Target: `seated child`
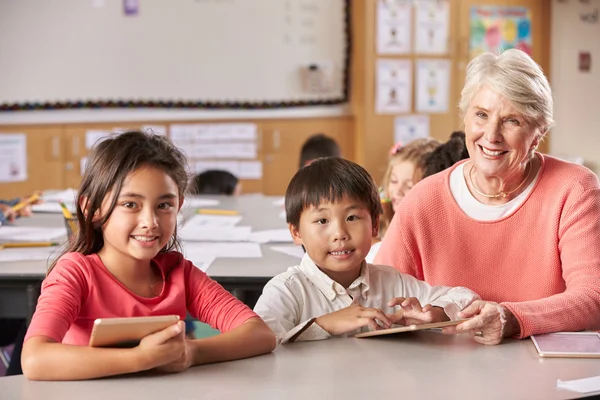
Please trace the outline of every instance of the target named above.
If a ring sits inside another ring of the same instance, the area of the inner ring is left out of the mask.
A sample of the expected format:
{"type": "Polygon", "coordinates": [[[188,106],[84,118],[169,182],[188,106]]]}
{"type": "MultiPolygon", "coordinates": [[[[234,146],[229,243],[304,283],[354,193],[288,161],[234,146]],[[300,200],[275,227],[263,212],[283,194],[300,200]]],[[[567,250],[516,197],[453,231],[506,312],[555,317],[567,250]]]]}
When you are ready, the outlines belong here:
{"type": "Polygon", "coordinates": [[[27,378],[37,380],[71,380],[88,379],[155,369],[166,372],[179,372],[193,365],[250,357],[269,352],[275,347],[275,338],[266,324],[251,310],[182,256],[177,250],[176,221],[188,180],[185,155],[165,137],[137,132],[127,132],[98,143],[92,150],[79,190],[76,204],[77,208],[78,230],[76,237],[68,243],[66,251],[50,268],[42,287],[36,310],[26,335],[22,358],[22,369],[27,378]],[[142,339],[137,347],[127,349],[88,347],[94,319],[102,318],[167,315],[176,314],[183,320],[187,313],[225,333],[210,338],[193,340],[186,339],[182,321],[142,339]]]}
{"type": "Polygon", "coordinates": [[[301,149],[299,168],[301,168],[309,164],[318,158],[329,157],[341,157],[341,149],[335,140],[321,133],[310,136],[304,143],[301,149]]]}
{"type": "Polygon", "coordinates": [[[227,171],[221,170],[208,170],[196,175],[192,180],[189,190],[190,194],[197,195],[203,194],[210,195],[239,195],[241,192],[241,184],[236,176],[227,171]]]}
{"type": "Polygon", "coordinates": [[[464,132],[460,131],[454,131],[451,135],[448,141],[440,145],[434,150],[423,157],[421,169],[423,170],[423,174],[422,179],[442,171],[450,167],[459,161],[470,157],[466,145],[464,132]]]}
{"type": "Polygon", "coordinates": [[[429,138],[422,138],[413,140],[404,146],[397,144],[391,149],[387,168],[382,181],[382,215],[380,221],[380,226],[379,235],[366,258],[367,262],[373,261],[381,244],[381,242],[400,203],[411,188],[421,179],[423,172],[423,159],[441,144],[437,140],[429,138]]]}
{"type": "Polygon", "coordinates": [[[350,161],[339,158],[324,158],[300,169],[292,179],[285,194],[286,213],[290,231],[295,243],[304,245],[306,252],[300,264],[275,277],[267,283],[254,309],[276,334],[279,343],[324,339],[334,336],[350,336],[366,328],[373,330],[390,327],[395,324],[417,324],[457,319],[456,314],[479,296],[463,287],[432,286],[387,266],[367,264],[364,260],[371,246],[372,237],[377,236],[381,206],[377,188],[370,176],[362,167],[350,161]]]}

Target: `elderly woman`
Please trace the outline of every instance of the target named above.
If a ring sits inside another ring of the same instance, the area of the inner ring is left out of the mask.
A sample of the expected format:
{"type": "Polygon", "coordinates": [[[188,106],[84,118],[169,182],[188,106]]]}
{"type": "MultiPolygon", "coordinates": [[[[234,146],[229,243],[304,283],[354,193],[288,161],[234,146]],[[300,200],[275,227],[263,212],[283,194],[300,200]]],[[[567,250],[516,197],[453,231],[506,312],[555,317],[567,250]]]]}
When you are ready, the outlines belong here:
{"type": "Polygon", "coordinates": [[[600,189],[597,177],[589,169],[535,152],[536,148],[553,123],[553,101],[549,83],[538,65],[520,50],[508,50],[500,55],[484,54],[472,60],[468,66],[465,85],[461,95],[460,107],[464,121],[467,148],[470,158],[422,181],[411,190],[396,213],[375,260],[375,264],[386,264],[435,285],[465,286],[477,292],[485,301],[475,301],[459,315],[470,320],[456,327],[457,331],[470,331],[478,343],[499,344],[504,337],[524,338],[534,334],[600,328],[600,189]]]}

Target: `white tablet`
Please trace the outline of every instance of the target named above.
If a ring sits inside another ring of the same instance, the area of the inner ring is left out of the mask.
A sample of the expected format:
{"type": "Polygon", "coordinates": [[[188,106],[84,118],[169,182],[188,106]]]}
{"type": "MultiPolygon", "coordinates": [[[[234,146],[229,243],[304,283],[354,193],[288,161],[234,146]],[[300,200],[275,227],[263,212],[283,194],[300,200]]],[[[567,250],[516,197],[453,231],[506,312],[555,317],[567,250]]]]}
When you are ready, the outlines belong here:
{"type": "Polygon", "coordinates": [[[547,334],[530,336],[537,350],[540,357],[586,358],[600,358],[600,334],[596,332],[559,332],[547,334]]]}
{"type": "Polygon", "coordinates": [[[141,339],[150,334],[157,332],[177,323],[179,320],[179,315],[167,315],[163,316],[130,317],[124,318],[104,318],[95,320],[89,342],[89,346],[96,347],[134,347],[138,345],[141,339]]]}

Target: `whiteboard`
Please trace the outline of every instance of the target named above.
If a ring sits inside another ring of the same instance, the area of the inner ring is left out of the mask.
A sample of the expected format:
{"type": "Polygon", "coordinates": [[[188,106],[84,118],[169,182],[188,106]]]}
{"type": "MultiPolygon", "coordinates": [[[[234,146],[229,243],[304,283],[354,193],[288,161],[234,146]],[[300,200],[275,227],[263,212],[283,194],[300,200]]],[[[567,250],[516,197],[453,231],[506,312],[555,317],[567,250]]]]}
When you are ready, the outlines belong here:
{"type": "Polygon", "coordinates": [[[123,0],[0,0],[0,109],[104,107],[134,106],[140,107],[260,108],[343,103],[348,97],[349,31],[348,0],[140,0],[137,15],[126,15],[123,0]],[[331,84],[327,92],[309,92],[302,83],[302,71],[311,64],[328,65],[331,72],[331,84]]]}

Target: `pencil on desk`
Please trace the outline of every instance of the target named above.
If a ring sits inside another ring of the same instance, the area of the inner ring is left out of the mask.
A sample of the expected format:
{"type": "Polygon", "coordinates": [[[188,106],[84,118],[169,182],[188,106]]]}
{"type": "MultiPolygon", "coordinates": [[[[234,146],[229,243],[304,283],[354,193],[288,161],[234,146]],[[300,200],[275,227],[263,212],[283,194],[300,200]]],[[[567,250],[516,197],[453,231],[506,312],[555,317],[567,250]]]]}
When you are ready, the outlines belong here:
{"type": "Polygon", "coordinates": [[[15,206],[11,207],[13,211],[17,212],[24,208],[25,207],[39,200],[40,199],[40,195],[38,194],[34,194],[27,199],[18,203],[15,206]]]}
{"type": "Polygon", "coordinates": [[[69,210],[64,202],[59,202],[60,206],[61,206],[62,212],[65,218],[68,219],[73,219],[73,216],[69,210]]]}
{"type": "Polygon", "coordinates": [[[13,243],[6,243],[0,244],[0,249],[11,248],[18,248],[39,247],[48,247],[57,246],[60,244],[56,242],[15,242],[13,243]]]}
{"type": "Polygon", "coordinates": [[[198,209],[197,212],[199,214],[220,215],[239,215],[239,212],[235,210],[231,210],[211,209],[198,209]]]}

